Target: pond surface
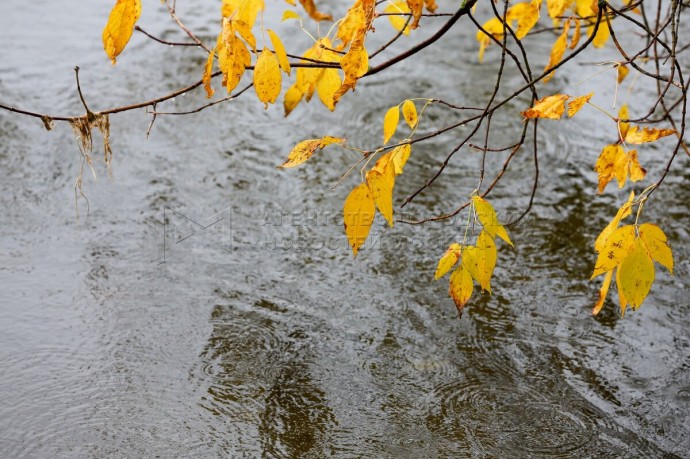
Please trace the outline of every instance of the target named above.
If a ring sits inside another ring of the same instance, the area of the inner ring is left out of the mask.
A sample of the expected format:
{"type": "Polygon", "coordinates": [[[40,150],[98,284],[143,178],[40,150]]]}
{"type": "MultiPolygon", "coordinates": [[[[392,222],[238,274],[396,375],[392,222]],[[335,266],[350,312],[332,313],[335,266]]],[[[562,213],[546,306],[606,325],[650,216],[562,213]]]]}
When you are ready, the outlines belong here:
{"type": "MultiPolygon", "coordinates": [[[[81,159],[70,128],[63,123],[47,133],[39,121],[0,111],[0,457],[207,457],[211,456],[322,457],[690,457],[690,393],[689,204],[690,171],[684,158],[644,212],[644,219],[662,225],[675,252],[675,277],[658,268],[656,283],[642,308],[621,318],[612,299],[597,319],[590,314],[601,281],[588,281],[595,259],[593,241],[631,189],[597,194],[593,163],[611,134],[602,115],[591,109],[562,124],[542,123],[540,186],[532,213],[524,223],[510,229],[516,250],[501,245],[491,296],[476,292],[460,320],[447,293],[447,281],[432,282],[436,262],[450,241],[462,238],[464,217],[450,223],[388,229],[377,219],[370,242],[353,261],[342,230],[341,204],[358,178],[353,176],[335,190],[330,189],[356,158],[352,152],[329,147],[301,168],[284,171],[275,168],[298,141],[326,134],[341,136],[362,147],[377,145],[385,109],[409,97],[439,97],[470,106],[481,103],[494,86],[497,50],[488,50],[485,65],[476,65],[477,44],[463,20],[449,35],[447,48],[431,49],[365,82],[331,114],[315,100],[284,120],[280,106],[264,110],[251,94],[191,116],[159,116],[146,140],[150,117],[143,110],[112,116],[113,178],[109,179],[96,148],[96,182],[86,169],[83,187],[91,209],[80,198],[77,221],[73,187],[81,159]]],[[[27,2],[3,1],[1,17],[0,101],[56,115],[81,113],[72,67],[79,64],[85,97],[94,110],[155,97],[199,79],[205,58],[198,48],[168,48],[136,34],[114,68],[101,50],[100,33],[112,2],[27,2]]],[[[408,210],[422,217],[456,207],[476,186],[480,156],[463,149],[437,184],[423,193],[408,210]]],[[[455,132],[417,146],[394,192],[398,204],[430,176],[463,133],[455,132]]],[[[530,151],[524,148],[491,198],[505,216],[525,209],[535,173],[530,151]]],[[[599,69],[580,65],[581,73],[558,74],[547,91],[583,94],[596,89],[595,101],[611,105],[614,89],[610,74],[571,86],[599,69]]],[[[210,44],[214,38],[217,8],[179,3],[179,15],[210,44]]],[[[184,40],[159,2],[145,2],[140,26],[166,39],[184,40]]],[[[493,121],[508,143],[520,126],[521,99],[493,121]]],[[[662,142],[639,151],[652,179],[660,176],[667,152],[662,142]]],[[[433,107],[419,129],[428,133],[456,119],[454,113],[433,107]]],[[[159,110],[183,110],[206,103],[201,90],[160,105],[159,110]]],[[[295,40],[305,50],[310,41],[295,27],[284,26],[284,41],[295,40]]],[[[647,94],[638,88],[618,95],[640,109],[647,94]]],[[[499,171],[505,153],[493,153],[488,160],[489,178],[499,171]]],[[[551,44],[533,40],[529,50],[546,57],[551,44]]],[[[520,82],[516,72],[506,77],[506,86],[520,82]]],[[[601,61],[614,57],[611,49],[599,51],[601,61]]],[[[430,24],[412,42],[433,31],[430,24]]]]}

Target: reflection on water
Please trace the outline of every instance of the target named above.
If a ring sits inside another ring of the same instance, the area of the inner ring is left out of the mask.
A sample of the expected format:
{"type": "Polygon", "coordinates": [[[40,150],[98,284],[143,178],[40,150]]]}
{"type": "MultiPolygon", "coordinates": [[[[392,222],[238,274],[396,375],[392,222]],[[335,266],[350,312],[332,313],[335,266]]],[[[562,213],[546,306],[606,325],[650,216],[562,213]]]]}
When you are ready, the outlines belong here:
{"type": "MultiPolygon", "coordinates": [[[[278,107],[266,111],[249,96],[193,116],[157,119],[149,141],[144,140],[150,118],[141,111],[111,117],[114,179],[85,180],[92,213],[75,223],[72,188],[80,157],[66,125],[46,134],[41,124],[0,111],[0,318],[0,457],[229,457],[683,457],[690,451],[690,303],[685,292],[690,269],[688,245],[690,171],[678,170],[645,208],[645,218],[663,225],[676,255],[676,276],[658,273],[654,288],[643,309],[620,319],[611,299],[597,319],[589,315],[599,286],[588,280],[594,260],[592,242],[630,189],[597,197],[593,165],[606,133],[581,136],[583,127],[599,118],[580,116],[554,130],[544,123],[540,145],[542,178],[530,219],[510,229],[516,248],[501,247],[491,295],[477,293],[460,321],[442,283],[431,282],[438,255],[465,231],[460,223],[375,229],[381,241],[352,260],[337,217],[351,183],[329,190],[351,164],[350,154],[333,150],[290,172],[277,170],[291,144],[315,134],[343,135],[363,146],[377,141],[385,109],[409,96],[439,97],[474,106],[493,85],[494,65],[475,66],[476,49],[468,44],[451,53],[432,49],[365,83],[332,114],[312,102],[284,121],[278,107]],[[165,206],[205,218],[223,211],[223,231],[201,230],[167,214],[166,263],[159,263],[165,206]],[[437,61],[454,71],[429,75],[428,68],[437,61]],[[266,214],[291,216],[267,224],[266,214]]],[[[40,16],[24,2],[13,0],[0,17],[0,30],[13,40],[0,61],[0,99],[32,108],[71,113],[81,109],[74,90],[72,66],[81,65],[82,84],[92,105],[103,107],[155,96],[197,79],[202,61],[197,49],[172,50],[135,35],[128,51],[113,69],[103,55],[97,33],[110,6],[97,2],[73,4],[82,14],[67,18],[63,2],[47,5],[40,16]],[[26,34],[26,23],[48,35],[26,34]]],[[[426,191],[408,211],[421,216],[450,209],[475,187],[480,155],[471,150],[455,157],[442,180],[426,191]]],[[[417,147],[395,189],[399,201],[434,173],[460,134],[452,133],[417,147]]],[[[506,214],[521,212],[527,203],[535,169],[530,151],[520,151],[491,201],[506,214]]],[[[153,7],[145,9],[141,26],[166,39],[179,39],[179,32],[153,7]]],[[[211,37],[214,12],[178,1],[181,17],[211,37]]],[[[165,109],[191,108],[205,102],[203,94],[192,92],[169,103],[165,109]]],[[[424,129],[434,130],[455,115],[432,107],[424,129]]],[[[506,135],[521,128],[518,120],[493,118],[506,135]]],[[[487,164],[489,177],[498,171],[506,153],[496,153],[487,164]]],[[[595,78],[583,84],[603,98],[610,96],[595,78]]],[[[658,177],[664,162],[649,157],[649,175],[658,177]]],[[[450,35],[458,43],[473,43],[461,26],[450,35]]],[[[567,74],[554,78],[554,87],[566,84],[567,74]]]]}

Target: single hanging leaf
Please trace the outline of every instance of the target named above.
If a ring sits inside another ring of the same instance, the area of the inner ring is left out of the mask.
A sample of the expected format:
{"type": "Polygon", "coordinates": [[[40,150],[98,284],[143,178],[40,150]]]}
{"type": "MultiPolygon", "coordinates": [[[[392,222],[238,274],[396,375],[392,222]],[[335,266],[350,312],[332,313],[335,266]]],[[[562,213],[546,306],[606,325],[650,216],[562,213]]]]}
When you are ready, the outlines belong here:
{"type": "Polygon", "coordinates": [[[560,119],[565,111],[565,101],[571,97],[564,94],[555,94],[557,95],[548,96],[537,101],[533,107],[521,113],[525,118],[537,118],[560,119]]]}
{"type": "Polygon", "coordinates": [[[299,86],[295,83],[285,92],[284,99],[284,108],[286,117],[292,112],[301,101],[304,96],[304,92],[300,90],[299,86]]]}
{"type": "Polygon", "coordinates": [[[595,250],[600,253],[608,238],[618,227],[621,220],[631,215],[632,207],[635,196],[634,190],[630,194],[628,199],[617,212],[614,218],[605,228],[596,239],[595,244],[595,250]]]}
{"type": "Polygon", "coordinates": [[[320,148],[324,148],[326,146],[333,144],[337,144],[341,145],[345,143],[346,139],[345,138],[341,138],[330,136],[324,136],[323,138],[322,136],[319,146],[320,148]]]}
{"type": "Polygon", "coordinates": [[[621,316],[624,316],[627,306],[628,303],[626,299],[620,286],[621,286],[620,274],[620,270],[616,270],[616,281],[619,299],[620,308],[621,312],[621,316]]]}
{"type": "Polygon", "coordinates": [[[600,195],[604,190],[609,182],[615,177],[620,176],[615,171],[621,167],[621,157],[627,165],[627,155],[621,145],[616,144],[614,145],[607,145],[602,151],[595,165],[595,171],[598,173],[599,179],[598,191],[600,195]]]}
{"type": "Polygon", "coordinates": [[[421,17],[424,4],[424,0],[407,0],[407,5],[413,16],[413,22],[409,25],[410,29],[416,29],[418,26],[421,17]]]}
{"type": "Polygon", "coordinates": [[[621,153],[616,157],[614,165],[614,171],[615,177],[618,183],[618,187],[619,189],[623,187],[627,179],[629,172],[629,163],[630,161],[629,154],[621,148],[621,153]]]}
{"type": "Polygon", "coordinates": [[[266,109],[268,103],[274,103],[277,99],[280,93],[282,80],[278,61],[273,53],[269,50],[264,48],[257,60],[254,72],[254,85],[256,93],[260,101],[264,102],[266,109]]]}
{"type": "Polygon", "coordinates": [[[618,115],[618,122],[621,140],[625,139],[628,132],[630,126],[629,122],[624,122],[620,120],[625,120],[629,119],[629,113],[627,104],[624,104],[620,109],[618,115]]]}
{"type": "Polygon", "coordinates": [[[401,13],[410,13],[410,10],[405,0],[400,0],[388,4],[384,10],[384,13],[388,14],[388,19],[395,30],[401,32],[405,35],[409,35],[410,31],[410,28],[408,24],[407,16],[397,15],[401,13]]]}
{"type": "Polygon", "coordinates": [[[514,246],[508,235],[504,227],[500,224],[496,213],[492,205],[487,201],[476,195],[472,198],[477,216],[484,229],[492,238],[498,236],[511,246],[514,246]]]}
{"type": "Polygon", "coordinates": [[[417,111],[414,102],[410,100],[405,100],[402,105],[403,116],[406,122],[411,129],[414,129],[418,121],[417,111]]]}
{"type": "Polygon", "coordinates": [[[354,256],[356,256],[359,249],[365,242],[369,233],[372,224],[374,220],[375,208],[375,201],[366,183],[362,183],[353,189],[346,199],[344,206],[344,225],[346,234],[354,256]]]}
{"type": "Polygon", "coordinates": [[[480,43],[479,55],[478,59],[480,63],[483,61],[484,52],[486,47],[492,44],[491,36],[493,36],[496,40],[501,41],[503,37],[504,29],[504,24],[498,18],[494,17],[482,25],[482,27],[487,33],[479,29],[476,34],[476,40],[480,43]]]}
{"type": "Polygon", "coordinates": [[[240,20],[234,20],[233,23],[233,28],[251,48],[256,54],[256,50],[256,39],[253,34],[248,24],[240,20]]]}
{"type": "Polygon", "coordinates": [[[285,21],[291,19],[295,19],[300,20],[300,16],[298,14],[291,10],[285,10],[282,17],[281,21],[285,21]]]}
{"type": "Polygon", "coordinates": [[[637,152],[636,150],[630,150],[628,153],[628,163],[630,179],[633,183],[643,179],[646,175],[646,171],[639,163],[637,152]]]}
{"type": "Polygon", "coordinates": [[[392,228],[393,224],[393,206],[392,197],[395,178],[392,161],[388,160],[383,167],[383,171],[375,170],[368,171],[366,175],[367,184],[375,202],[376,206],[392,228]]]}
{"type": "Polygon", "coordinates": [[[434,13],[438,7],[435,0],[424,0],[424,4],[426,9],[431,13],[434,13]]]}
{"type": "Polygon", "coordinates": [[[108,21],[102,33],[102,39],[105,52],[111,60],[113,66],[116,62],[116,58],[124,49],[130,39],[133,32],[134,26],[141,14],[141,0],[117,0],[117,1],[110,13],[108,21]]]}
{"type": "Polygon", "coordinates": [[[269,36],[282,71],[290,76],[291,70],[286,51],[282,42],[276,33],[272,29],[267,29],[269,36]]]}
{"type": "Polygon", "coordinates": [[[648,294],[655,278],[654,267],[652,259],[646,249],[641,239],[636,239],[633,244],[629,253],[621,263],[618,269],[618,288],[623,294],[628,303],[636,310],[642,303],[648,294]]]}
{"type": "Polygon", "coordinates": [[[320,100],[330,111],[335,111],[334,97],[335,93],[340,87],[342,83],[337,69],[333,68],[325,68],[317,81],[316,89],[320,100]]]}
{"type": "Polygon", "coordinates": [[[622,83],[623,81],[629,73],[629,69],[624,65],[618,65],[617,68],[617,80],[618,84],[622,83]]]}
{"type": "Polygon", "coordinates": [[[673,275],[673,270],[674,264],[673,255],[666,236],[659,226],[648,223],[646,223],[639,226],[638,230],[640,238],[644,243],[652,259],[656,261],[668,269],[670,274],[673,275]]]}
{"type": "Polygon", "coordinates": [[[436,280],[442,277],[449,272],[458,261],[461,257],[462,249],[461,245],[456,243],[452,243],[444,254],[439,260],[435,273],[434,279],[436,280]]]}
{"type": "Polygon", "coordinates": [[[575,30],[571,39],[571,41],[569,47],[571,50],[576,48],[579,43],[581,36],[581,20],[576,18],[572,18],[575,23],[575,30]]]}
{"type": "Polygon", "coordinates": [[[215,54],[213,52],[209,54],[205,67],[204,72],[202,79],[204,88],[207,93],[207,98],[212,98],[214,91],[211,85],[211,74],[212,74],[214,58],[215,54]]]}
{"type": "MultiPolygon", "coordinates": [[[[605,18],[602,18],[596,35],[592,42],[593,46],[597,48],[600,48],[604,46],[608,40],[610,36],[610,32],[608,24],[605,18]]],[[[592,35],[595,26],[590,26],[588,30],[588,35],[592,35]]]]}
{"type": "Polygon", "coordinates": [[[308,139],[310,140],[305,140],[299,143],[292,149],[284,163],[277,167],[282,168],[288,168],[295,167],[307,161],[321,145],[321,139],[308,139]]]}
{"type": "Polygon", "coordinates": [[[599,292],[599,298],[592,311],[592,315],[597,315],[601,310],[603,306],[611,283],[612,277],[614,271],[612,270],[607,273],[605,277],[601,288],[599,292]]]}
{"type": "Polygon", "coordinates": [[[612,270],[622,262],[628,254],[635,240],[635,231],[633,225],[627,225],[616,229],[607,239],[602,248],[601,252],[599,253],[591,279],[599,275],[612,270]]]}
{"type": "Polygon", "coordinates": [[[390,108],[386,113],[384,117],[383,128],[383,134],[384,144],[386,144],[394,134],[396,132],[399,121],[400,109],[398,105],[390,108]]]}
{"type": "Polygon", "coordinates": [[[534,1],[520,3],[516,4],[509,9],[507,13],[506,20],[511,23],[517,20],[517,28],[514,33],[519,40],[525,37],[538,21],[539,17],[539,12],[541,4],[541,0],[532,0],[534,1]]]}
{"type": "Polygon", "coordinates": [[[631,144],[639,144],[651,142],[670,135],[676,134],[676,130],[670,129],[642,128],[636,126],[629,127],[629,129],[625,137],[625,142],[631,144]]]}
{"type": "MultiPolygon", "coordinates": [[[[564,23],[563,31],[559,37],[555,41],[551,51],[550,58],[549,62],[545,68],[547,70],[552,68],[561,62],[563,56],[565,52],[567,45],[567,34],[569,27],[570,21],[564,23]]],[[[551,71],[543,80],[544,83],[548,82],[555,74],[555,71],[551,71]]]]}
{"type": "Polygon", "coordinates": [[[313,0],[300,0],[300,2],[309,16],[316,21],[332,21],[332,15],[328,14],[321,13],[317,8],[313,0]]]}
{"type": "Polygon", "coordinates": [[[393,158],[395,174],[399,175],[403,173],[403,169],[406,163],[410,156],[412,147],[410,144],[405,144],[395,148],[392,153],[392,158],[393,158]]]}
{"type": "Polygon", "coordinates": [[[462,265],[453,271],[450,278],[449,289],[449,293],[455,303],[459,315],[461,316],[463,308],[471,296],[473,291],[473,284],[471,275],[462,265]]]}
{"type": "Polygon", "coordinates": [[[568,103],[568,117],[573,117],[576,113],[580,111],[583,106],[593,97],[594,93],[593,92],[589,93],[589,94],[575,98],[568,103]]]}

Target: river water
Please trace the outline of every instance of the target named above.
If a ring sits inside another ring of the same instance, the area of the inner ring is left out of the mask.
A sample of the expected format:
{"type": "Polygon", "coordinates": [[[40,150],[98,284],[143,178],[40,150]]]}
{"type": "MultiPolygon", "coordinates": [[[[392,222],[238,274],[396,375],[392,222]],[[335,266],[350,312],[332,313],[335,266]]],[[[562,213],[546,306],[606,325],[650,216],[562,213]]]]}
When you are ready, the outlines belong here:
{"type": "MultiPolygon", "coordinates": [[[[483,65],[476,64],[477,46],[466,20],[459,21],[443,48],[431,49],[365,82],[331,114],[315,100],[284,120],[279,106],[264,110],[251,94],[191,116],[159,116],[146,140],[150,116],[142,110],[112,116],[113,178],[107,178],[96,136],[96,182],[86,169],[83,198],[77,216],[73,188],[81,160],[71,129],[64,122],[48,133],[38,120],[0,111],[0,457],[326,457],[690,457],[690,303],[687,292],[690,171],[684,157],[644,211],[643,219],[661,224],[669,238],[677,261],[674,278],[657,266],[657,279],[643,307],[621,318],[612,299],[598,318],[590,315],[600,282],[588,281],[595,259],[593,241],[631,189],[597,194],[593,165],[600,150],[613,137],[602,115],[591,109],[564,123],[542,123],[539,190],[529,219],[510,229],[516,250],[500,245],[492,296],[476,293],[459,320],[444,281],[432,282],[435,263],[450,241],[462,238],[464,217],[445,224],[386,227],[377,219],[370,242],[353,261],[342,230],[341,205],[357,178],[330,189],[356,158],[354,153],[329,147],[301,168],[284,171],[275,168],[298,141],[326,134],[345,137],[364,148],[378,143],[385,109],[409,97],[439,97],[470,106],[481,103],[493,87],[498,52],[491,48],[483,65]]],[[[100,32],[112,2],[26,2],[10,0],[1,5],[0,100],[39,112],[74,114],[83,112],[75,88],[73,67],[79,64],[85,97],[94,110],[156,97],[199,79],[205,57],[198,48],[170,48],[136,34],[114,68],[101,49],[100,32]]],[[[439,182],[421,195],[408,210],[419,217],[454,208],[476,186],[480,156],[462,149],[439,182]]],[[[398,203],[432,174],[463,133],[454,132],[417,146],[394,191],[398,203]]],[[[527,204],[535,170],[529,149],[523,149],[490,199],[504,216],[519,213],[527,204]]],[[[571,86],[599,69],[583,65],[554,79],[546,92],[595,93],[598,104],[611,104],[615,85],[610,74],[571,86]]],[[[179,1],[178,14],[210,44],[216,30],[216,8],[179,1]]],[[[168,40],[185,41],[159,2],[145,2],[140,26],[168,40]]],[[[494,120],[496,146],[508,142],[520,128],[519,113],[527,103],[518,99],[494,120]]],[[[641,147],[640,157],[653,179],[661,174],[669,143],[641,147]]],[[[420,132],[430,132],[457,119],[456,113],[433,107],[422,121],[420,132]]],[[[158,107],[162,112],[194,108],[207,100],[199,89],[158,107]]],[[[276,25],[285,40],[304,50],[310,41],[297,27],[276,25]]],[[[642,110],[648,91],[638,86],[633,95],[621,90],[619,98],[642,110]]],[[[486,164],[489,178],[498,172],[506,153],[491,153],[486,164]]],[[[551,43],[533,40],[528,48],[545,62],[551,43]]],[[[516,72],[506,76],[506,87],[520,83],[516,72]]],[[[614,58],[611,49],[599,51],[598,61],[614,58]]],[[[274,25],[283,7],[271,4],[278,12],[265,18],[274,25]]],[[[410,43],[434,29],[429,23],[410,43]]],[[[385,25],[371,43],[384,41],[385,25]]]]}

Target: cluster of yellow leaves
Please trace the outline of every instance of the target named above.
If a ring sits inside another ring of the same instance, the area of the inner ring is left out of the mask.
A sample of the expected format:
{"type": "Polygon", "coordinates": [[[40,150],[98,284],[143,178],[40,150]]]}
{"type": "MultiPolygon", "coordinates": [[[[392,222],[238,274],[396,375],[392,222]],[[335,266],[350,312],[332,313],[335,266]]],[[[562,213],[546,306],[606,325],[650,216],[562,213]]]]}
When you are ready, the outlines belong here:
{"type": "Polygon", "coordinates": [[[480,45],[479,56],[479,62],[483,62],[484,49],[492,43],[491,35],[500,42],[503,38],[505,27],[508,26],[514,29],[517,23],[517,30],[515,30],[515,34],[518,39],[523,39],[538,21],[542,0],[531,0],[530,2],[518,3],[507,10],[506,14],[505,23],[499,18],[495,17],[484,23],[482,27],[489,35],[480,29],[477,33],[476,38],[480,45]]]}
{"type": "Polygon", "coordinates": [[[435,274],[435,280],[445,276],[451,269],[455,268],[450,277],[449,292],[455,303],[460,316],[462,311],[472,294],[474,289],[473,280],[479,284],[482,290],[491,293],[490,281],[497,261],[497,250],[495,242],[496,235],[512,246],[513,245],[505,229],[499,222],[495,210],[489,202],[478,196],[474,196],[471,201],[477,217],[483,228],[478,236],[474,246],[453,243],[439,260],[435,274]]]}
{"type": "Polygon", "coordinates": [[[142,7],[141,0],[118,0],[111,11],[108,21],[102,33],[103,46],[106,53],[111,60],[112,64],[116,64],[116,57],[123,51],[133,32],[134,26],[141,14],[142,7]]]}
{"type": "Polygon", "coordinates": [[[631,215],[634,197],[634,193],[631,193],[628,200],[618,211],[614,218],[598,237],[595,243],[595,250],[599,253],[591,279],[602,274],[606,274],[599,294],[599,298],[592,312],[596,315],[602,309],[615,270],[621,315],[623,315],[628,305],[637,310],[648,294],[655,279],[654,260],[664,266],[673,274],[673,255],[666,236],[658,226],[650,223],[619,226],[621,220],[631,215]]]}

